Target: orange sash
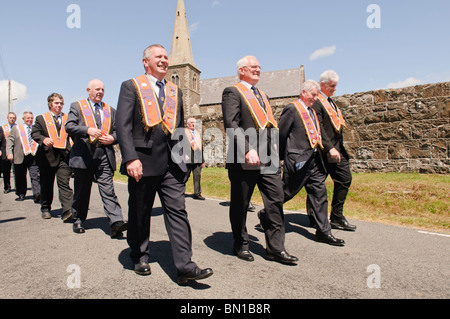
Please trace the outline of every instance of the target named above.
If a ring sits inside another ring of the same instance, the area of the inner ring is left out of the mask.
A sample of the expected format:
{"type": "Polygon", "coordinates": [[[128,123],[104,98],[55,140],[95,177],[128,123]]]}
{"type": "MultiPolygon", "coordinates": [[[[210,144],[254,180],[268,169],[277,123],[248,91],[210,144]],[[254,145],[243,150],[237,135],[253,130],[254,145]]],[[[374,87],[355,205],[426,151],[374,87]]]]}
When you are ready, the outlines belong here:
{"type": "Polygon", "coordinates": [[[5,139],[9,136],[11,129],[9,124],[6,124],[2,126],[3,128],[4,133],[5,137],[5,139]]]}
{"type": "Polygon", "coordinates": [[[241,83],[237,83],[235,86],[243,97],[246,102],[254,120],[255,124],[258,128],[266,128],[267,126],[271,126],[277,128],[277,123],[274,118],[270,104],[264,92],[260,91],[261,95],[263,99],[267,109],[267,114],[266,112],[252,91],[245,86],[245,85],[241,83]]]}
{"type": "MultiPolygon", "coordinates": [[[[65,124],[68,118],[67,114],[61,113],[61,125],[60,132],[58,133],[55,121],[53,116],[51,112],[46,112],[43,116],[49,136],[54,142],[53,148],[64,149],[67,147],[67,139],[68,135],[65,129],[65,124]]],[[[71,138],[69,143],[73,144],[72,143],[71,138]]]]}
{"type": "Polygon", "coordinates": [[[319,99],[326,110],[330,118],[332,124],[337,133],[341,132],[343,126],[347,127],[346,126],[346,125],[341,112],[340,110],[336,105],[337,113],[335,110],[328,100],[326,96],[321,92],[318,96],[319,99]]]}
{"type": "MultiPolygon", "coordinates": [[[[202,146],[201,143],[197,143],[197,142],[191,130],[187,128],[185,128],[186,134],[190,142],[191,148],[195,151],[197,149],[201,150],[202,146]]],[[[196,131],[196,135],[198,135],[198,131],[196,131]]]]}
{"type": "Polygon", "coordinates": [[[178,87],[174,84],[166,80],[167,91],[166,89],[166,98],[162,107],[164,114],[162,115],[155,93],[150,83],[150,81],[147,75],[143,75],[136,78],[132,79],[139,97],[141,104],[142,121],[146,131],[155,126],[162,123],[164,129],[168,130],[172,134],[176,126],[178,109],[178,87]]]}
{"type": "MultiPolygon", "coordinates": [[[[303,123],[312,149],[313,149],[318,145],[323,149],[321,133],[319,126],[317,129],[312,119],[306,105],[300,99],[292,103],[294,104],[301,119],[303,123]]],[[[319,125],[319,121],[317,116],[314,110],[312,109],[314,114],[317,125],[319,125]]]]}
{"type": "MultiPolygon", "coordinates": [[[[94,128],[98,128],[95,119],[89,100],[79,100],[78,103],[86,126],[94,128]]],[[[102,135],[106,135],[110,133],[112,119],[111,118],[111,107],[107,104],[103,102],[103,117],[102,126],[101,131],[102,129],[102,135]]],[[[91,144],[97,143],[97,138],[89,136],[89,140],[91,144]]]]}
{"type": "Polygon", "coordinates": [[[25,156],[31,154],[35,157],[38,146],[37,142],[33,140],[32,144],[30,146],[28,140],[28,135],[25,128],[24,124],[21,124],[17,126],[19,133],[23,149],[24,154],[25,156]]]}

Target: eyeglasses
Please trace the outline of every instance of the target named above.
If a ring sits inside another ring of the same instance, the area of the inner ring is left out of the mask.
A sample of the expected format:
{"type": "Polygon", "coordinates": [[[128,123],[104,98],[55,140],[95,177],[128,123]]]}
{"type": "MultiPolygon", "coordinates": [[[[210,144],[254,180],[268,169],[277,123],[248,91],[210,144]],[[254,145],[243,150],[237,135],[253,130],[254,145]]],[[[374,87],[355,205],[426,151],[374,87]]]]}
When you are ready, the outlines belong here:
{"type": "Polygon", "coordinates": [[[262,67],[258,65],[253,65],[251,66],[243,66],[243,68],[248,68],[252,70],[258,70],[258,68],[261,72],[262,68],[262,67]]]}

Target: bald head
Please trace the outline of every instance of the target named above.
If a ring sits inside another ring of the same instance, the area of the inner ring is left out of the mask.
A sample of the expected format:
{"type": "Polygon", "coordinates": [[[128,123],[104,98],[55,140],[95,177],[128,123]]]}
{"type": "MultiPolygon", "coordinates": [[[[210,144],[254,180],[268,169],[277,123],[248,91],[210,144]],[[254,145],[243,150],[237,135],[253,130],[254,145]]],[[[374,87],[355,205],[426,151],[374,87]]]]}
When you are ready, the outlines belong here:
{"type": "Polygon", "coordinates": [[[92,79],[94,80],[89,81],[88,85],[87,90],[89,97],[90,100],[95,103],[101,103],[104,95],[104,86],[103,82],[97,79],[92,79]]]}

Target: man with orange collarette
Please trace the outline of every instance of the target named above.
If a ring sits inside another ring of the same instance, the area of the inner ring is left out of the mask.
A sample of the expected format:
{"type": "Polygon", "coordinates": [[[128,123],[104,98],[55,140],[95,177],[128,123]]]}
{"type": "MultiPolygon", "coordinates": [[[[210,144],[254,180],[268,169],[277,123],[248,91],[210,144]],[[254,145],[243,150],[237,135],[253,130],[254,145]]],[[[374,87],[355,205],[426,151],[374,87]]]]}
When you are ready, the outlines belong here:
{"type": "Polygon", "coordinates": [[[275,261],[285,264],[296,264],[298,258],[287,253],[284,245],[285,241],[285,229],[282,194],[281,173],[277,148],[277,141],[278,127],[273,115],[271,107],[267,96],[256,86],[259,81],[261,66],[255,56],[246,56],[238,61],[237,67],[239,82],[233,86],[225,88],[222,95],[222,108],[224,124],[229,142],[227,153],[226,165],[231,186],[231,197],[229,213],[234,242],[233,247],[233,254],[243,260],[251,262],[254,258],[250,251],[249,242],[249,237],[246,226],[247,212],[252,194],[257,184],[264,201],[265,213],[260,215],[261,223],[264,229],[266,242],[266,258],[275,261]]]}
{"type": "Polygon", "coordinates": [[[74,198],[72,207],[73,217],[73,231],[79,234],[85,232],[84,224],[88,213],[91,189],[93,180],[97,183],[100,195],[102,199],[104,211],[107,217],[110,228],[110,238],[120,237],[127,228],[128,223],[124,221],[120,204],[114,190],[113,174],[116,169],[115,151],[112,145],[117,143],[115,128],[115,109],[102,101],[104,94],[104,85],[102,81],[95,79],[89,82],[87,87],[88,99],[81,100],[71,104],[65,131],[75,140],[71,151],[69,165],[74,171],[74,198]]]}
{"type": "Polygon", "coordinates": [[[192,259],[192,234],[185,203],[186,164],[177,150],[182,150],[181,141],[173,136],[184,136],[184,116],[182,91],[174,84],[165,80],[169,64],[167,52],[161,44],[153,44],[144,50],[142,61],[146,74],[122,82],[117,109],[117,135],[122,156],[121,173],[128,176],[129,208],[129,228],[127,234],[127,241],[131,250],[130,256],[134,264],[134,272],[139,275],[151,275],[149,262],[150,254],[149,244],[151,215],[156,194],[158,194],[164,210],[164,219],[172,250],[173,261],[178,274],[177,283],[183,285],[189,282],[207,278],[214,274],[211,268],[200,269],[192,259]]]}
{"type": "Polygon", "coordinates": [[[319,87],[318,83],[312,80],[308,80],[302,85],[300,97],[299,99],[289,104],[284,108],[279,120],[280,134],[280,158],[284,160],[283,175],[284,202],[290,201],[304,186],[307,193],[307,201],[310,207],[311,217],[314,220],[316,228],[316,240],[322,242],[336,246],[344,246],[345,242],[341,239],[336,238],[332,235],[330,226],[327,215],[328,204],[327,197],[327,189],[325,184],[326,176],[326,170],[322,156],[322,137],[320,127],[317,116],[311,107],[316,100],[319,93],[319,87]]]}
{"type": "Polygon", "coordinates": [[[344,146],[343,137],[343,131],[346,126],[345,121],[339,108],[332,98],[335,93],[339,77],[334,70],[329,70],[322,73],[320,77],[320,93],[317,100],[312,107],[316,111],[320,124],[322,132],[325,157],[324,159],[327,171],[334,183],[333,194],[331,205],[330,222],[333,227],[349,231],[355,231],[357,227],[348,222],[343,213],[344,204],[352,181],[352,177],[350,169],[349,156],[344,146]]]}
{"type": "Polygon", "coordinates": [[[69,158],[71,147],[71,140],[65,129],[65,124],[67,121],[67,114],[62,113],[64,102],[62,95],[58,93],[52,93],[47,100],[48,102],[49,112],[37,116],[32,129],[32,137],[39,145],[41,149],[36,158],[37,163],[40,171],[41,197],[41,218],[46,219],[51,219],[51,207],[53,200],[54,181],[56,176],[59,193],[59,198],[62,208],[62,212],[61,217],[64,223],[70,221],[72,216],[72,211],[73,191],[70,185],[70,180],[72,171],[69,165],[69,158]]]}

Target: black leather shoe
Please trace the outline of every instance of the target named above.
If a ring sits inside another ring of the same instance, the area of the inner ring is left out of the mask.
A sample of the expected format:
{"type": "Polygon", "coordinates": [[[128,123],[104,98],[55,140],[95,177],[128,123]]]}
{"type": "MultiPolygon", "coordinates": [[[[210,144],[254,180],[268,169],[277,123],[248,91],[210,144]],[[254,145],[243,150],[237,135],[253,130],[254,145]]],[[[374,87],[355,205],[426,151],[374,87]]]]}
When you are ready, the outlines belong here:
{"type": "Polygon", "coordinates": [[[128,223],[123,221],[120,221],[113,223],[110,228],[110,237],[112,238],[116,238],[122,234],[122,232],[127,230],[128,224],[128,223]]]}
{"type": "Polygon", "coordinates": [[[67,223],[71,221],[72,219],[72,211],[70,210],[66,212],[64,212],[61,216],[61,218],[64,223],[67,223]]]}
{"type": "Polygon", "coordinates": [[[18,201],[24,201],[25,199],[25,195],[21,195],[23,194],[19,195],[19,197],[14,200],[18,201]]]}
{"type": "Polygon", "coordinates": [[[201,269],[197,267],[194,268],[194,269],[187,273],[178,277],[177,282],[180,285],[185,284],[189,281],[193,281],[203,279],[210,277],[213,273],[213,271],[211,268],[201,269]]]}
{"type": "Polygon", "coordinates": [[[345,241],[341,239],[336,238],[331,234],[325,235],[320,233],[316,233],[316,237],[317,241],[325,243],[336,246],[343,246],[345,245],[345,241]]]}
{"type": "Polygon", "coordinates": [[[254,212],[256,209],[254,205],[250,202],[249,201],[249,205],[247,210],[251,212],[254,212]]]}
{"type": "Polygon", "coordinates": [[[285,251],[280,251],[282,252],[270,253],[266,252],[266,258],[270,260],[278,262],[283,264],[294,265],[298,262],[298,258],[294,256],[290,255],[285,251]]]}
{"type": "Polygon", "coordinates": [[[40,202],[40,194],[37,194],[33,195],[33,197],[34,203],[39,204],[40,202]]]}
{"type": "Polygon", "coordinates": [[[200,195],[194,195],[193,198],[197,200],[205,200],[205,196],[204,198],[203,196],[199,194],[200,195]]]}
{"type": "Polygon", "coordinates": [[[134,265],[134,271],[135,273],[143,276],[152,274],[151,273],[151,270],[150,265],[146,262],[141,262],[139,263],[134,265]]]}
{"type": "Polygon", "coordinates": [[[345,218],[341,220],[331,220],[330,223],[333,226],[339,229],[345,230],[348,231],[354,231],[356,230],[356,226],[348,223],[348,222],[345,218]]]}
{"type": "Polygon", "coordinates": [[[6,194],[10,192],[11,192],[11,188],[8,188],[4,190],[4,194],[6,194]]]}
{"type": "Polygon", "coordinates": [[[238,251],[234,250],[233,253],[235,255],[239,258],[246,261],[254,261],[254,257],[252,255],[249,250],[242,250],[238,251]]]}
{"type": "Polygon", "coordinates": [[[49,211],[45,210],[47,211],[42,211],[41,213],[41,217],[44,219],[51,219],[51,213],[50,215],[49,211]]]}
{"type": "Polygon", "coordinates": [[[84,233],[85,231],[84,227],[83,227],[82,223],[78,222],[74,223],[73,224],[73,232],[78,233],[84,233]]]}

